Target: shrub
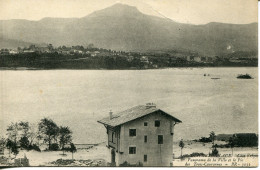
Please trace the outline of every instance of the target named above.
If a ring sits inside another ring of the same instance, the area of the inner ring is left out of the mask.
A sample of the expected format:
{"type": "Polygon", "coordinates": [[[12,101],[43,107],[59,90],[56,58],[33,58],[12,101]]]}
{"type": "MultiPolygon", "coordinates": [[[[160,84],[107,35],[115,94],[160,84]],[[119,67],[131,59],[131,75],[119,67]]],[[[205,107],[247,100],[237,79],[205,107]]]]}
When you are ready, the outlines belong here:
{"type": "Polygon", "coordinates": [[[118,166],[122,167],[127,167],[129,165],[127,161],[126,161],[118,166]]]}
{"type": "Polygon", "coordinates": [[[57,143],[53,143],[52,145],[51,143],[49,150],[52,151],[58,151],[59,149],[59,145],[57,143]]]}
{"type": "Polygon", "coordinates": [[[118,166],[123,167],[142,167],[143,166],[142,162],[139,162],[135,164],[130,164],[126,161],[118,166]]]}
{"type": "Polygon", "coordinates": [[[38,145],[34,144],[29,146],[29,150],[34,150],[40,152],[41,152],[41,151],[38,145]]]}
{"type": "Polygon", "coordinates": [[[142,162],[138,162],[137,165],[139,167],[143,167],[143,163],[142,162]]]}
{"type": "Polygon", "coordinates": [[[256,134],[252,133],[241,133],[237,134],[234,134],[233,137],[233,145],[237,147],[249,147],[258,146],[258,138],[256,134]]]}
{"type": "Polygon", "coordinates": [[[70,152],[71,148],[69,147],[65,147],[61,150],[64,150],[66,152],[70,152]]]}
{"type": "Polygon", "coordinates": [[[16,156],[19,152],[18,148],[17,143],[14,142],[9,139],[8,139],[6,143],[6,146],[9,150],[9,154],[11,152],[12,153],[16,156]]]}
{"type": "Polygon", "coordinates": [[[18,147],[16,143],[15,142],[11,148],[11,152],[16,156],[19,152],[18,147]]]}
{"type": "Polygon", "coordinates": [[[27,150],[29,149],[29,141],[27,137],[22,137],[20,140],[20,147],[27,150]]]}
{"type": "Polygon", "coordinates": [[[219,148],[229,148],[231,146],[228,144],[215,144],[214,147],[219,148]]]}
{"type": "Polygon", "coordinates": [[[59,159],[50,163],[53,164],[60,166],[58,165],[66,166],[71,164],[75,162],[74,160],[67,160],[59,159]]]}
{"type": "Polygon", "coordinates": [[[212,151],[213,152],[209,154],[209,156],[216,157],[220,156],[218,151],[216,147],[214,147],[212,151]]]}
{"type": "Polygon", "coordinates": [[[213,141],[209,138],[205,137],[201,137],[201,139],[199,139],[199,142],[208,143],[213,141]]]}
{"type": "Polygon", "coordinates": [[[190,154],[186,154],[182,156],[182,158],[191,157],[206,157],[207,155],[203,153],[193,152],[195,153],[190,154]]]}

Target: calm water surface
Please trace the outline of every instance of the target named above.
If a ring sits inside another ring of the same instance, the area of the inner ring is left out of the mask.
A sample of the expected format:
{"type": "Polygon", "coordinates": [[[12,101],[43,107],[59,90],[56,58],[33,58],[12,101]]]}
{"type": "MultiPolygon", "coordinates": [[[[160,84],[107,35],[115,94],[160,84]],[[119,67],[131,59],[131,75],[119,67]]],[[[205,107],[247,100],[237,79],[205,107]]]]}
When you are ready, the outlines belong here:
{"type": "Polygon", "coordinates": [[[71,127],[75,143],[94,143],[106,141],[106,132],[104,126],[96,122],[98,120],[108,115],[109,111],[117,112],[137,105],[152,102],[156,103],[158,107],[183,121],[183,123],[176,125],[174,139],[193,139],[208,135],[211,130],[217,133],[257,132],[258,126],[257,111],[258,113],[258,81],[257,68],[182,68],[175,68],[173,69],[145,70],[115,70],[111,71],[103,70],[66,70],[32,71],[0,71],[1,84],[0,85],[0,111],[1,115],[0,122],[1,133],[5,134],[6,127],[9,123],[22,120],[34,123],[38,122],[41,118],[46,117],[52,118],[57,124],[71,127]],[[250,73],[255,79],[247,80],[236,79],[237,74],[250,73]],[[214,77],[222,78],[217,80],[210,79],[214,77]],[[204,72],[211,76],[203,76],[204,72]]]}

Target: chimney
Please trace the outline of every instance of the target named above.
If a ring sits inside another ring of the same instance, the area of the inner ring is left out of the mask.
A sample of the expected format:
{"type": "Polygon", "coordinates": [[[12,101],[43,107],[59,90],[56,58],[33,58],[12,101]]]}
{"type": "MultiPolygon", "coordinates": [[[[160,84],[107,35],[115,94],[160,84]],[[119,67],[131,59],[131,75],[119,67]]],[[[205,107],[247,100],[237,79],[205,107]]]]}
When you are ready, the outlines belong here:
{"type": "Polygon", "coordinates": [[[146,109],[155,108],[156,108],[156,104],[154,103],[146,103],[146,109]]]}
{"type": "Polygon", "coordinates": [[[113,114],[112,116],[113,113],[110,109],[109,116],[109,117],[111,121],[113,114]]]}

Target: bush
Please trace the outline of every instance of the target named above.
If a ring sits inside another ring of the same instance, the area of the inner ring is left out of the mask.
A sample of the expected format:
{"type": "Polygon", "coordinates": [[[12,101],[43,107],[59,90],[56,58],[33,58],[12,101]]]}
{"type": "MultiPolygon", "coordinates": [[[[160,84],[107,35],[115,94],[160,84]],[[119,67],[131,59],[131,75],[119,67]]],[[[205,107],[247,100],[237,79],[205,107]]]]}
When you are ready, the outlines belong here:
{"type": "Polygon", "coordinates": [[[59,145],[56,143],[54,143],[50,145],[50,149],[48,150],[53,151],[58,151],[59,149],[59,145]]]}
{"type": "Polygon", "coordinates": [[[11,150],[11,154],[12,152],[15,156],[16,155],[19,153],[19,149],[18,148],[17,143],[14,142],[9,139],[8,138],[6,145],[6,146],[9,150],[10,152],[11,150]]]}
{"type": "Polygon", "coordinates": [[[41,152],[40,148],[38,148],[40,147],[35,144],[32,145],[29,145],[29,150],[34,150],[40,152],[41,152]]]}
{"type": "Polygon", "coordinates": [[[18,147],[16,143],[15,142],[11,148],[11,154],[12,152],[15,156],[16,155],[20,152],[19,151],[18,147]]]}
{"type": "Polygon", "coordinates": [[[182,158],[189,157],[206,157],[207,155],[203,153],[193,152],[195,153],[190,154],[186,154],[182,156],[182,158]]]}
{"type": "Polygon", "coordinates": [[[128,162],[126,161],[118,166],[123,167],[127,167],[128,166],[128,162]]]}
{"type": "Polygon", "coordinates": [[[35,144],[31,145],[29,142],[28,138],[26,137],[22,137],[20,140],[20,147],[27,150],[33,150],[41,152],[39,151],[41,151],[39,147],[40,146],[38,146],[35,144]]]}
{"type": "Polygon", "coordinates": [[[209,156],[216,157],[220,156],[218,151],[216,147],[214,147],[212,151],[213,152],[209,154],[209,156]]]}
{"type": "Polygon", "coordinates": [[[52,164],[66,166],[71,164],[75,162],[74,160],[67,160],[59,159],[50,163],[52,164]]]}
{"type": "Polygon", "coordinates": [[[143,167],[143,163],[142,162],[138,162],[137,165],[139,167],[143,167]]]}
{"type": "Polygon", "coordinates": [[[27,137],[22,137],[20,140],[20,147],[27,150],[29,149],[29,141],[27,137]]]}
{"type": "Polygon", "coordinates": [[[201,137],[203,138],[199,139],[199,142],[208,143],[212,142],[212,140],[211,139],[206,137],[201,137]]]}
{"type": "Polygon", "coordinates": [[[230,148],[230,145],[228,144],[215,144],[214,147],[219,148],[230,148]]]}
{"type": "Polygon", "coordinates": [[[118,166],[123,167],[141,167],[144,165],[140,162],[139,162],[136,164],[130,164],[126,161],[118,166]]]}
{"type": "Polygon", "coordinates": [[[233,136],[233,140],[234,146],[239,147],[249,147],[258,146],[258,138],[256,134],[252,133],[241,133],[239,134],[234,134],[233,136]]]}
{"type": "Polygon", "coordinates": [[[64,150],[66,152],[70,152],[71,148],[69,147],[65,147],[61,150],[64,150]]]}

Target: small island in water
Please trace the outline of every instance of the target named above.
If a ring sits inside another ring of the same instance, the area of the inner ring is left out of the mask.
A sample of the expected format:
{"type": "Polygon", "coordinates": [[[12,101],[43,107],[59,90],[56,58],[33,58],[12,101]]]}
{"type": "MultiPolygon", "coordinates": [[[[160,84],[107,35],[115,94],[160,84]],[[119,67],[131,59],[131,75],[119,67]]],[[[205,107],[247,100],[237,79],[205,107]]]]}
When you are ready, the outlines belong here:
{"type": "Polygon", "coordinates": [[[236,77],[239,79],[253,79],[253,77],[248,74],[243,74],[245,75],[241,74],[236,77]]]}

